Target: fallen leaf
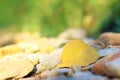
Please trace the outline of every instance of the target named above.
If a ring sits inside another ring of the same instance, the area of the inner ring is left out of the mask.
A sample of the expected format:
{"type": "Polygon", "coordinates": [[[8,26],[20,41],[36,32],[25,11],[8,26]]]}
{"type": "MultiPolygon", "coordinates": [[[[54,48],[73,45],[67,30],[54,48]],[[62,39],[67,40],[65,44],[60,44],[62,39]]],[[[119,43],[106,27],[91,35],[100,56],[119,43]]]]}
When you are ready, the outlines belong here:
{"type": "Polygon", "coordinates": [[[26,76],[28,74],[33,70],[34,66],[30,60],[28,59],[24,59],[26,60],[13,60],[1,61],[0,64],[0,80],[4,80],[8,78],[15,78],[13,77],[20,78],[26,76]]]}
{"type": "Polygon", "coordinates": [[[71,67],[72,65],[85,66],[86,66],[96,61],[99,57],[99,56],[96,50],[85,43],[83,41],[79,40],[72,40],[68,42],[64,47],[62,53],[60,57],[60,64],[57,65],[57,67],[71,67]]]}

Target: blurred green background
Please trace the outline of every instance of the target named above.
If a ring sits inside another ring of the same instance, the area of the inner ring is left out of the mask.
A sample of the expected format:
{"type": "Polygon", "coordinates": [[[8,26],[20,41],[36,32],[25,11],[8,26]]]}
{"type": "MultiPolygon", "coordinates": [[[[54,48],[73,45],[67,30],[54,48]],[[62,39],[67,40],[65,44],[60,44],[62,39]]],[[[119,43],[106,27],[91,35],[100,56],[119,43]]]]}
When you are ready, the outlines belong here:
{"type": "Polygon", "coordinates": [[[1,30],[8,31],[10,31],[9,30],[18,32],[23,31],[28,31],[32,32],[37,31],[41,33],[42,33],[43,36],[56,36],[62,31],[70,27],[77,28],[83,28],[88,31],[89,36],[93,36],[95,37],[99,35],[100,33],[108,31],[119,32],[120,32],[120,0],[0,0],[0,26],[1,30]]]}

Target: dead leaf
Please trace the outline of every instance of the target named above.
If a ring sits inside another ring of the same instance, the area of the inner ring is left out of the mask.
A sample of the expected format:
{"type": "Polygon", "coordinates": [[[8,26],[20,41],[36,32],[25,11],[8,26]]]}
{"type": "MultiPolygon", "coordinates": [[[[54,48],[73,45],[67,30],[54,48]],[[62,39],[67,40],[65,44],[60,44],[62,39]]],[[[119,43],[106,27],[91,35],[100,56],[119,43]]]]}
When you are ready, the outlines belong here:
{"type": "Polygon", "coordinates": [[[95,62],[99,57],[99,56],[96,50],[91,47],[83,42],[84,41],[76,40],[72,40],[70,41],[64,46],[60,59],[61,60],[60,64],[57,65],[57,67],[69,67],[73,65],[84,66],[86,66],[90,64],[91,63],[95,62]]]}
{"type": "Polygon", "coordinates": [[[9,60],[0,62],[0,80],[4,80],[5,79],[14,77],[19,78],[24,77],[25,76],[33,70],[34,66],[30,60],[28,59],[24,59],[26,60],[9,60]]]}

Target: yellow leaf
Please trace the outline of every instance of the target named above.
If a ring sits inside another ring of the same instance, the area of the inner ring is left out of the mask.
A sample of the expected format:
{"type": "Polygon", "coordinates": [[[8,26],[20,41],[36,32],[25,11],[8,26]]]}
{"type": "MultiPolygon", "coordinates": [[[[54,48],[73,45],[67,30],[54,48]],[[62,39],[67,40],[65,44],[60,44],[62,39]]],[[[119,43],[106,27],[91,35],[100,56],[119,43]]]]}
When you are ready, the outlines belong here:
{"type": "Polygon", "coordinates": [[[72,40],[68,42],[64,47],[62,53],[60,57],[60,64],[57,65],[58,69],[60,67],[71,67],[72,65],[85,66],[89,65],[91,63],[95,62],[99,57],[99,56],[96,50],[88,45],[82,41],[78,40],[72,40]]]}

